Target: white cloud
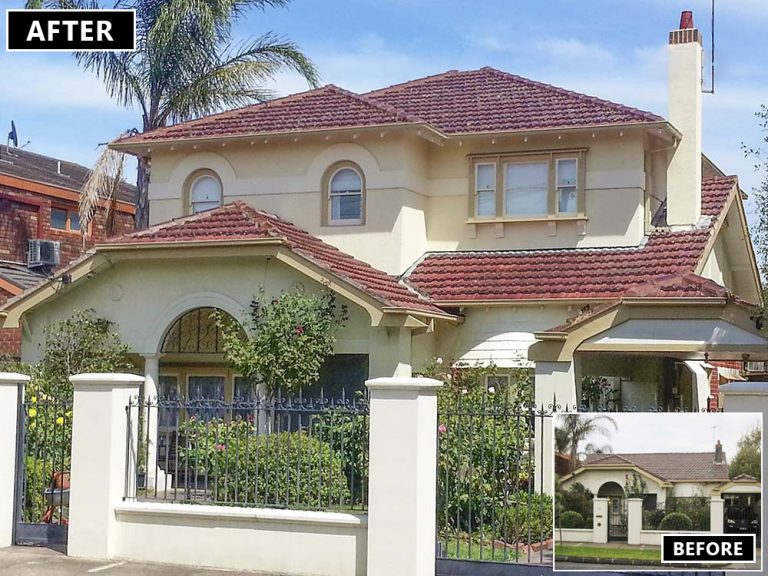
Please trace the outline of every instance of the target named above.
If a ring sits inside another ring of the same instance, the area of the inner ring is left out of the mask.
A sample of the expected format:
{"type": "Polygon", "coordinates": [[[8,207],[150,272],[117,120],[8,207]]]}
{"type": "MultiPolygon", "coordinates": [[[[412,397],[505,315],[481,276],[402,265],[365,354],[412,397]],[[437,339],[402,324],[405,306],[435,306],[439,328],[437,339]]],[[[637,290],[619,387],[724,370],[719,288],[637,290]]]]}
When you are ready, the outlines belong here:
{"type": "Polygon", "coordinates": [[[586,43],[574,38],[567,39],[559,38],[547,38],[533,42],[532,47],[533,51],[561,63],[564,61],[570,62],[579,61],[584,61],[589,65],[593,66],[598,65],[603,65],[615,62],[615,57],[612,52],[593,43],[586,43]]]}
{"type": "Polygon", "coordinates": [[[49,58],[39,55],[8,52],[0,54],[0,66],[5,80],[0,95],[0,103],[29,108],[74,108],[119,110],[120,108],[107,94],[100,80],[93,75],[80,69],[72,58],[49,58]]]}

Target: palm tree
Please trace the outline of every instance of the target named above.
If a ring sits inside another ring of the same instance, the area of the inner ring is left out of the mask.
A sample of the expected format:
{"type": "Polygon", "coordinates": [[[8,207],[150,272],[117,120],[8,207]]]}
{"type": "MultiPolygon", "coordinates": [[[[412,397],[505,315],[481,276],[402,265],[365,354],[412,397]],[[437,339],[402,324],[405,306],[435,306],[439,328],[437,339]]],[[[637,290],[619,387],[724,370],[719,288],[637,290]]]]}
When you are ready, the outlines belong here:
{"type": "MultiPolygon", "coordinates": [[[[562,454],[568,454],[571,464],[575,467],[578,461],[577,457],[579,445],[591,436],[598,435],[610,438],[612,428],[614,432],[617,428],[615,420],[611,417],[606,415],[584,414],[566,414],[560,416],[557,428],[555,430],[555,438],[556,450],[562,454]]],[[[610,446],[603,446],[598,449],[604,453],[610,450],[610,446]]],[[[597,450],[594,444],[588,443],[589,450],[597,450]]]]}
{"type": "MultiPolygon", "coordinates": [[[[76,52],[75,57],[81,67],[96,74],[104,83],[108,92],[121,106],[138,107],[142,115],[141,130],[146,131],[231,108],[268,100],[273,94],[264,88],[264,82],[280,71],[290,69],[300,73],[313,88],[318,85],[319,75],[314,65],[295,44],[270,32],[237,45],[233,44],[231,29],[234,21],[249,9],[264,10],[288,5],[291,0],[111,0],[112,8],[131,8],[136,10],[136,50],[132,52],[76,52]]],[[[97,163],[93,176],[84,186],[81,203],[82,230],[87,230],[99,198],[110,197],[117,190],[117,178],[122,176],[122,155],[105,147],[104,156],[97,163]]],[[[140,157],[138,162],[136,212],[136,229],[145,228],[148,223],[149,158],[140,157]]],[[[69,9],[100,8],[101,3],[95,0],[27,0],[26,7],[69,9]]]]}

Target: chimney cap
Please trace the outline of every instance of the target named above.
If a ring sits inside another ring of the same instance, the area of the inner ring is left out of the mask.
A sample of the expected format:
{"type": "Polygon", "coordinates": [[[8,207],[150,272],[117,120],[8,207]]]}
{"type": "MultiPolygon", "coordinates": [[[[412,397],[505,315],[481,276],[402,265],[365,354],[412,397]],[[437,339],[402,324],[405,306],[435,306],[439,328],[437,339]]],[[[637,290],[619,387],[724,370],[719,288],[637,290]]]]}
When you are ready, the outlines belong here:
{"type": "Polygon", "coordinates": [[[682,11],[681,16],[680,22],[679,29],[694,29],[693,16],[693,12],[689,10],[685,10],[687,11],[682,11]]]}

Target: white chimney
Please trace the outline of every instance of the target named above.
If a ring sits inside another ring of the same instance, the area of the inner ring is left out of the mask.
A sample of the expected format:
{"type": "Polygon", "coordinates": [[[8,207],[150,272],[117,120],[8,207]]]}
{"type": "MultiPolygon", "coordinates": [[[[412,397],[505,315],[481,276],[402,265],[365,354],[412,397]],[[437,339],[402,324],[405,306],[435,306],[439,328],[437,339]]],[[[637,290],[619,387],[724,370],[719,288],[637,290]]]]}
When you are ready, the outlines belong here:
{"type": "Polygon", "coordinates": [[[669,122],[682,133],[682,139],[675,150],[668,169],[667,182],[667,223],[672,229],[688,228],[697,224],[701,214],[701,200],[702,74],[702,48],[700,31],[694,27],[692,11],[684,11],[681,17],[680,28],[671,32],[669,36],[669,122]]]}

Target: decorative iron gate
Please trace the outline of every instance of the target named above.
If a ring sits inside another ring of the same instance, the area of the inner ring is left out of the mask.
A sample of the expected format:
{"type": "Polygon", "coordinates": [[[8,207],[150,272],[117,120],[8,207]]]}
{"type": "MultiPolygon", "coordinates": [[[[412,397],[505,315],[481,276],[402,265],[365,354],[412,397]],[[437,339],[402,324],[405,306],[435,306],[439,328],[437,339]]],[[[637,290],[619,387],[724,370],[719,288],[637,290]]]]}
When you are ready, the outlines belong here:
{"type": "Polygon", "coordinates": [[[66,545],[69,511],[69,494],[70,480],[72,403],[46,397],[42,394],[28,393],[28,399],[19,398],[17,437],[17,454],[15,508],[14,543],[18,545],[66,545]]]}
{"type": "Polygon", "coordinates": [[[627,506],[627,502],[625,498],[621,497],[611,497],[608,504],[608,541],[627,541],[628,537],[627,506]]]}

